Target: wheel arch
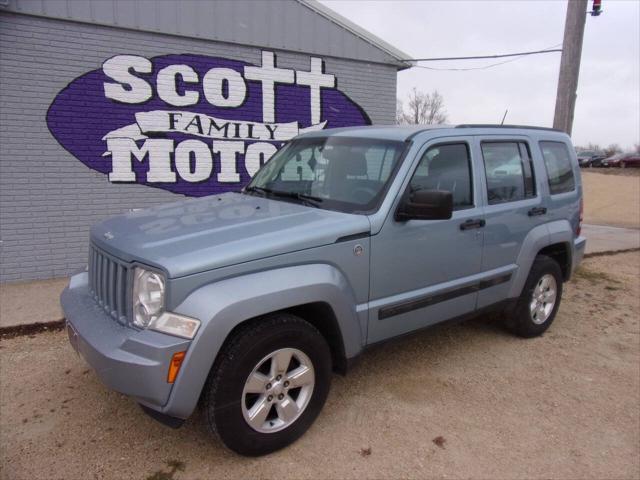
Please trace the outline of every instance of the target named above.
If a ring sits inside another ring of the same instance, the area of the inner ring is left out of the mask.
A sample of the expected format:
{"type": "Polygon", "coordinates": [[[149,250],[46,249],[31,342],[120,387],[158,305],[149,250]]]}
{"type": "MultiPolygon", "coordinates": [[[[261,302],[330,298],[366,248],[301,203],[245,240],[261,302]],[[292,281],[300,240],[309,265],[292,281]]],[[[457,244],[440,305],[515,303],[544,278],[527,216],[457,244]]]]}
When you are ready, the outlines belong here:
{"type": "Polygon", "coordinates": [[[547,246],[538,251],[537,255],[544,255],[549,257],[556,261],[560,267],[562,273],[562,277],[565,282],[569,280],[571,275],[571,252],[569,242],[560,242],[558,243],[554,243],[547,246]]]}
{"type": "Polygon", "coordinates": [[[331,352],[333,370],[344,375],[347,369],[347,360],[342,333],[335,313],[331,305],[325,301],[318,301],[310,303],[295,305],[282,309],[266,312],[258,316],[246,319],[236,325],[229,333],[220,349],[224,349],[225,345],[240,331],[245,328],[250,324],[259,322],[264,318],[275,314],[288,313],[296,316],[306,321],[315,327],[326,340],[331,352]]]}
{"type": "Polygon", "coordinates": [[[548,255],[559,263],[565,281],[569,280],[571,275],[573,231],[568,220],[559,220],[540,225],[532,229],[523,241],[517,261],[518,269],[511,287],[509,296],[513,298],[520,296],[531,268],[536,257],[541,254],[548,255]]]}
{"type": "Polygon", "coordinates": [[[164,412],[180,418],[187,418],[196,406],[207,377],[225,342],[240,328],[269,314],[280,312],[287,312],[301,317],[316,327],[329,342],[335,369],[342,372],[346,369],[347,359],[359,354],[364,341],[364,331],[356,311],[355,296],[345,277],[335,267],[325,264],[311,264],[259,272],[216,282],[202,287],[193,292],[175,309],[177,313],[201,319],[202,324],[188,351],[164,412]]]}

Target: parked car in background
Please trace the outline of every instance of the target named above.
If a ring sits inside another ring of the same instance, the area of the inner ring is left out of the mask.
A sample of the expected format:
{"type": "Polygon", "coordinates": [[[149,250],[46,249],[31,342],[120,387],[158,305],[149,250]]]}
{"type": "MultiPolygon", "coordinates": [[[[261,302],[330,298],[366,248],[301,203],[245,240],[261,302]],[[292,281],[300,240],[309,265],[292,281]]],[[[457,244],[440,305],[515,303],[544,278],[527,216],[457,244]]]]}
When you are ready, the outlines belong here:
{"type": "Polygon", "coordinates": [[[620,166],[619,165],[620,160],[626,155],[622,153],[617,153],[607,157],[602,160],[601,161],[599,166],[607,168],[608,167],[620,166]]]}
{"type": "Polygon", "coordinates": [[[593,166],[600,166],[601,160],[605,158],[605,155],[601,152],[590,150],[585,151],[577,152],[578,162],[580,167],[585,168],[590,168],[593,166]]]}
{"type": "Polygon", "coordinates": [[[640,153],[629,153],[623,155],[618,161],[616,166],[619,166],[620,168],[633,167],[640,167],[640,153]]]}

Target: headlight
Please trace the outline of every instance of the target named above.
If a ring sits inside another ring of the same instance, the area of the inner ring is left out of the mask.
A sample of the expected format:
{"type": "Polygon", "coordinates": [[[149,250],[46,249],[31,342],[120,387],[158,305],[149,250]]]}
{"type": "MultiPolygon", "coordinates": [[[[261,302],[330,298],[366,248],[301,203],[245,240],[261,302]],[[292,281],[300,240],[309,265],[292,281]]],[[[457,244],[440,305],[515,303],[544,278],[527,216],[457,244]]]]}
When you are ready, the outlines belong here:
{"type": "Polygon", "coordinates": [[[133,324],[141,328],[147,328],[171,335],[191,339],[195,336],[200,325],[200,320],[164,311],[165,278],[161,274],[141,268],[136,268],[134,272],[133,295],[133,324]]]}
{"type": "Polygon", "coordinates": [[[134,271],[133,294],[133,324],[141,328],[146,328],[153,320],[158,318],[163,311],[164,305],[165,282],[162,275],[142,268],[136,268],[134,271]]]}

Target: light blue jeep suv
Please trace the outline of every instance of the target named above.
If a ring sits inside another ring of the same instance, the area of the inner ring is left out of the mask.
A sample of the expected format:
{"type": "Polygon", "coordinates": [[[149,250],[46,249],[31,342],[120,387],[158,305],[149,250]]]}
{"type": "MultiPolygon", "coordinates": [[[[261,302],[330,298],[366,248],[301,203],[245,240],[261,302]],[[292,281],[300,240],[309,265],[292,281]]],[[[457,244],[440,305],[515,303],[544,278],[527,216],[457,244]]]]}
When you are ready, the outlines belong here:
{"type": "Polygon", "coordinates": [[[503,312],[507,327],[524,338],[540,335],[552,324],[560,303],[562,287],[583,257],[585,240],[580,234],[582,215],[582,188],[575,151],[567,134],[548,129],[512,126],[461,125],[453,127],[380,127],[346,128],[305,134],[287,143],[262,167],[242,192],[191,199],[113,218],[92,227],[88,271],[73,277],[61,297],[71,342],[107,386],[134,398],[148,414],[172,426],[178,426],[201,404],[210,427],[230,449],[245,455],[265,454],[290,444],[308,429],[325,403],[333,371],[343,373],[368,346],[442,322],[492,310],[503,312]]]}

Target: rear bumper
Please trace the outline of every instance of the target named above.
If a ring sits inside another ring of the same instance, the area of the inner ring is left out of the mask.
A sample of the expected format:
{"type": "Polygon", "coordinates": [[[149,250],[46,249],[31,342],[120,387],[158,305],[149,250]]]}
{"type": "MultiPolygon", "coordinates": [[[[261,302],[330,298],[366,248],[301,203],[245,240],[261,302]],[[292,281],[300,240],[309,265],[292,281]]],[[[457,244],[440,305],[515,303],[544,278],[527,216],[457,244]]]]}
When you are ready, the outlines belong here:
{"type": "Polygon", "coordinates": [[[571,273],[573,274],[578,267],[582,261],[584,257],[586,245],[586,238],[579,235],[574,241],[572,258],[571,273]]]}
{"type": "Polygon", "coordinates": [[[152,331],[138,330],[119,324],[97,305],[88,290],[88,277],[86,272],[73,277],[61,296],[61,304],[65,314],[70,341],[75,350],[80,354],[93,369],[102,382],[111,389],[132,397],[139,402],[152,409],[160,411],[167,402],[173,386],[166,381],[170,359],[174,353],[187,350],[190,341],[152,331]]]}

